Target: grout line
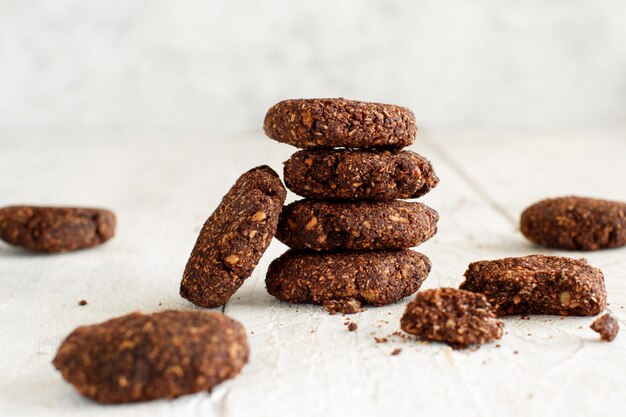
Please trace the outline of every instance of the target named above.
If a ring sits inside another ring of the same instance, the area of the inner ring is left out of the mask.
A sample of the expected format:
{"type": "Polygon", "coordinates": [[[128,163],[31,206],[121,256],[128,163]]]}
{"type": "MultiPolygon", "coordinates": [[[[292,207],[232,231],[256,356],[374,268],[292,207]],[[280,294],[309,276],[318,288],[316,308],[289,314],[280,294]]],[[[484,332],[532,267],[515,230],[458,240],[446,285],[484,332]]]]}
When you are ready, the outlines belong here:
{"type": "Polygon", "coordinates": [[[421,140],[432,148],[432,149],[443,161],[449,165],[451,169],[457,173],[478,196],[482,198],[485,202],[514,226],[517,227],[518,225],[517,219],[512,216],[506,209],[491,197],[475,179],[440,146],[426,137],[422,137],[421,140]]]}

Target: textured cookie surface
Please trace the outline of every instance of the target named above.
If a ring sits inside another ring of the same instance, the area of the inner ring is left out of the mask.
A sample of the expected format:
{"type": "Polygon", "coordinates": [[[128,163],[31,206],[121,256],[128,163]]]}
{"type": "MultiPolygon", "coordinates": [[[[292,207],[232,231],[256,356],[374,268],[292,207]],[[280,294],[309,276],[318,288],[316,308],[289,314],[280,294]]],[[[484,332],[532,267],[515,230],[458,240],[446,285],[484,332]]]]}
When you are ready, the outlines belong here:
{"type": "Polygon", "coordinates": [[[481,294],[450,288],[438,288],[418,292],[414,300],[409,303],[401,319],[401,327],[405,332],[415,335],[422,340],[441,342],[446,343],[456,348],[465,348],[471,345],[487,343],[502,337],[503,323],[497,319],[485,297],[481,294]]]}
{"type": "Polygon", "coordinates": [[[114,236],[116,221],[114,214],[110,211],[101,209],[61,207],[11,206],[0,209],[0,239],[12,245],[18,246],[33,252],[59,253],[97,246],[114,236]]]}
{"type": "Polygon", "coordinates": [[[293,99],[279,102],[269,109],[264,120],[264,129],[267,136],[278,141],[302,148],[330,148],[334,147],[357,148],[367,148],[380,147],[401,148],[413,143],[416,133],[415,117],[409,109],[389,104],[372,103],[341,99],[293,99]]]}
{"type": "Polygon", "coordinates": [[[417,198],[427,193],[438,184],[439,180],[434,171],[430,162],[422,156],[410,151],[387,151],[379,152],[359,150],[336,149],[338,150],[304,150],[294,153],[284,166],[284,178],[286,186],[295,193],[304,197],[314,198],[358,200],[363,199],[385,201],[397,199],[417,198]]]}
{"type": "Polygon", "coordinates": [[[275,233],[278,220],[286,195],[286,191],[277,174],[268,166],[262,166],[253,169],[242,175],[224,197],[215,212],[208,218],[201,231],[186,266],[181,283],[180,290],[181,296],[201,307],[215,307],[223,305],[251,274],[275,233]]]}
{"type": "Polygon", "coordinates": [[[295,249],[332,250],[338,249],[361,250],[397,249],[416,246],[432,237],[437,229],[438,213],[433,209],[421,203],[396,200],[388,202],[372,202],[360,201],[348,202],[316,200],[301,200],[287,205],[281,214],[276,237],[288,246],[295,249]]]}
{"type": "Polygon", "coordinates": [[[362,303],[380,306],[393,303],[417,291],[430,271],[431,263],[425,255],[409,250],[400,250],[369,252],[348,252],[328,253],[302,252],[290,250],[272,262],[269,267],[266,278],[266,285],[269,293],[279,299],[292,303],[308,303],[324,305],[331,312],[339,311],[348,314],[359,310],[362,303]]]}
{"type": "Polygon", "coordinates": [[[165,311],[152,314],[133,313],[101,323],[77,328],[62,342],[53,363],[67,381],[86,397],[101,403],[124,403],[176,397],[186,394],[209,390],[217,384],[238,374],[248,360],[249,352],[245,331],[241,324],[220,313],[192,311],[165,311]]]}
{"type": "Polygon", "coordinates": [[[524,257],[475,262],[470,264],[465,274],[465,280],[459,288],[484,294],[497,315],[526,314],[541,314],[587,316],[599,314],[606,307],[606,293],[603,275],[599,269],[589,265],[585,259],[576,259],[554,256],[533,255],[524,257]]]}
{"type": "Polygon", "coordinates": [[[521,215],[520,226],[522,233],[530,240],[536,243],[547,247],[574,250],[595,250],[622,246],[626,244],[626,203],[578,197],[562,197],[541,201],[527,208],[521,215]]]}
{"type": "Polygon", "coordinates": [[[591,329],[600,334],[601,340],[609,342],[614,340],[617,335],[619,331],[619,325],[617,320],[609,314],[605,314],[599,318],[594,321],[590,327],[591,329]]]}

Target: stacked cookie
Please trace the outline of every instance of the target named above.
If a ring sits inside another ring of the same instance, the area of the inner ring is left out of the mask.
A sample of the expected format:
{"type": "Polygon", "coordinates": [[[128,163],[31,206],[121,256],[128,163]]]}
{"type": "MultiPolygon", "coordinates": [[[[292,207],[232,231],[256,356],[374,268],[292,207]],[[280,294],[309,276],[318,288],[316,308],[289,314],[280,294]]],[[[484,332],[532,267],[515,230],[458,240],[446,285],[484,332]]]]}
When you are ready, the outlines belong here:
{"type": "Polygon", "coordinates": [[[436,233],[437,212],[424,204],[402,200],[420,197],[437,185],[438,180],[429,161],[418,154],[401,149],[413,143],[416,132],[414,114],[409,110],[400,106],[336,99],[284,100],[270,108],[264,121],[264,130],[270,138],[304,149],[294,153],[284,166],[284,179],[288,189],[305,198],[286,206],[280,216],[276,237],[292,249],[270,264],[266,280],[268,291],[277,298],[288,302],[322,304],[331,312],[352,313],[361,310],[361,303],[384,306],[416,292],[430,271],[430,262],[426,256],[408,249],[426,241],[436,233]]]}

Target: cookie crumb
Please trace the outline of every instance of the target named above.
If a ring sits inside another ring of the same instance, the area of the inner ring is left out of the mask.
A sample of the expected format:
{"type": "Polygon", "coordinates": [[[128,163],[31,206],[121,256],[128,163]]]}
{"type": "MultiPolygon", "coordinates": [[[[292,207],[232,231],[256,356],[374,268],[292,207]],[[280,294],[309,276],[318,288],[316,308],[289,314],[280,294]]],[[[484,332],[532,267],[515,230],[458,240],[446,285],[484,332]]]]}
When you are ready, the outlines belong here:
{"type": "Polygon", "coordinates": [[[590,328],[596,332],[600,334],[601,340],[609,342],[613,341],[617,335],[619,330],[619,325],[616,319],[607,313],[597,319],[591,324],[590,328]]]}
{"type": "Polygon", "coordinates": [[[392,357],[393,356],[396,356],[400,354],[402,350],[403,349],[397,348],[395,349],[391,352],[392,357]]]}
{"type": "Polygon", "coordinates": [[[374,338],[377,344],[378,343],[387,343],[388,341],[388,339],[384,337],[376,337],[374,338]]]}
{"type": "Polygon", "coordinates": [[[80,306],[84,306],[88,304],[89,303],[85,300],[83,299],[79,301],[78,300],[78,305],[80,306]]]}
{"type": "Polygon", "coordinates": [[[348,330],[351,332],[356,331],[358,327],[358,325],[356,323],[352,322],[348,324],[348,330]]]}

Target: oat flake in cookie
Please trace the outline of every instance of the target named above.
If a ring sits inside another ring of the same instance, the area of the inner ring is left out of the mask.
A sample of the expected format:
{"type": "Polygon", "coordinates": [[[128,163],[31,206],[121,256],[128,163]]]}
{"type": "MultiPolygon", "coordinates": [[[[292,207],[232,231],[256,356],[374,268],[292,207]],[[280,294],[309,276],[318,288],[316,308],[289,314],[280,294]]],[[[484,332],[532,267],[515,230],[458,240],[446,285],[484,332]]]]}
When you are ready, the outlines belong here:
{"type": "Polygon", "coordinates": [[[302,197],[324,199],[367,200],[384,201],[415,198],[425,195],[438,184],[439,180],[430,162],[422,156],[410,151],[384,151],[333,149],[325,150],[303,150],[295,153],[284,163],[284,178],[286,186],[295,193],[302,197]]]}
{"type": "Polygon", "coordinates": [[[269,108],[264,121],[264,130],[267,136],[275,140],[301,148],[332,148],[336,147],[353,148],[374,148],[378,147],[401,148],[412,144],[416,135],[415,117],[409,109],[394,105],[338,99],[296,99],[282,101],[269,108]]]}
{"type": "Polygon", "coordinates": [[[454,348],[465,348],[471,345],[488,343],[501,338],[503,330],[503,323],[496,318],[487,299],[481,294],[450,288],[438,288],[418,292],[414,300],[409,303],[401,320],[401,328],[406,332],[414,335],[423,340],[441,342],[446,343],[454,348]]]}
{"type": "Polygon", "coordinates": [[[292,249],[310,249],[322,251],[337,250],[365,250],[398,249],[414,247],[428,240],[436,233],[439,216],[435,210],[421,203],[397,200],[388,202],[375,202],[357,201],[351,202],[316,200],[300,200],[285,207],[280,217],[276,237],[292,249]]]}
{"type": "Polygon", "coordinates": [[[584,250],[588,251],[622,246],[626,244],[626,203],[571,196],[544,200],[527,208],[521,215],[520,226],[522,233],[530,240],[536,243],[547,247],[571,250],[584,250]]]}
{"type": "Polygon", "coordinates": [[[563,257],[539,255],[530,256],[470,263],[465,275],[465,280],[459,288],[466,290],[484,294],[493,307],[495,313],[499,316],[517,314],[542,314],[572,316],[591,316],[599,314],[606,307],[606,293],[603,274],[599,269],[589,265],[585,259],[575,259],[563,257]]]}
{"type": "Polygon", "coordinates": [[[307,303],[323,305],[329,312],[351,314],[361,310],[361,305],[366,303],[378,306],[391,304],[417,291],[430,271],[431,263],[425,255],[407,249],[369,252],[349,252],[325,253],[289,250],[270,264],[266,278],[267,289],[270,294],[281,300],[292,303],[307,303]]]}
{"type": "Polygon", "coordinates": [[[0,239],[8,243],[33,252],[58,253],[71,251],[93,247],[101,244],[112,238],[115,232],[116,220],[114,214],[109,210],[90,208],[23,206],[11,206],[0,209],[0,239]]]}
{"type": "Polygon", "coordinates": [[[275,234],[279,216],[286,196],[286,191],[277,174],[268,166],[262,166],[253,169],[242,175],[222,200],[215,212],[208,218],[201,231],[186,266],[179,291],[182,297],[201,307],[217,307],[223,305],[228,300],[250,275],[275,234]]]}
{"type": "Polygon", "coordinates": [[[53,363],[67,381],[86,397],[103,404],[125,403],[175,397],[210,390],[219,383],[237,375],[248,360],[249,352],[245,331],[241,324],[220,313],[195,311],[165,311],[152,314],[133,313],[101,323],[77,328],[64,340],[59,348],[53,363]]]}

